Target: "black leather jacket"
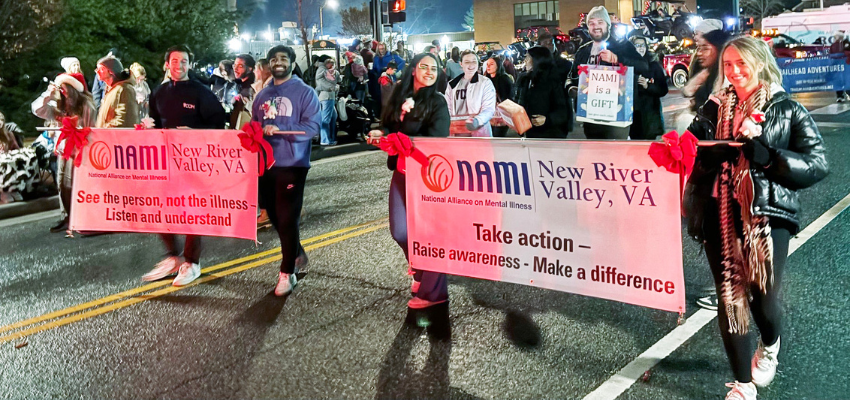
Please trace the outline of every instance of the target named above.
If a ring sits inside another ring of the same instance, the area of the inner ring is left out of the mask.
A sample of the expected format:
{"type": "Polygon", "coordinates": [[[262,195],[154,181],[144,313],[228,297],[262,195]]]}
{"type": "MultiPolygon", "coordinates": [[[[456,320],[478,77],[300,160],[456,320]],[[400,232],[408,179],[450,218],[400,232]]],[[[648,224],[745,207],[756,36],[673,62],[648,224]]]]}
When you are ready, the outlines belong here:
{"type": "MultiPolygon", "coordinates": [[[[767,167],[753,167],[751,171],[755,190],[753,209],[754,214],[785,219],[799,228],[798,214],[801,208],[796,191],[811,186],[824,178],[829,172],[822,138],[814,121],[805,108],[784,92],[777,92],[765,107],[765,120],[762,124],[763,134],[755,139],[770,149],[771,159],[767,167]]],[[[702,206],[706,206],[708,200],[713,200],[711,195],[715,179],[719,171],[719,165],[710,165],[701,151],[697,156],[693,173],[689,179],[684,201],[686,214],[689,219],[689,230],[693,237],[694,221],[701,221],[702,206]]],[[[699,110],[689,129],[700,140],[715,140],[718,104],[709,99],[699,110]]]]}

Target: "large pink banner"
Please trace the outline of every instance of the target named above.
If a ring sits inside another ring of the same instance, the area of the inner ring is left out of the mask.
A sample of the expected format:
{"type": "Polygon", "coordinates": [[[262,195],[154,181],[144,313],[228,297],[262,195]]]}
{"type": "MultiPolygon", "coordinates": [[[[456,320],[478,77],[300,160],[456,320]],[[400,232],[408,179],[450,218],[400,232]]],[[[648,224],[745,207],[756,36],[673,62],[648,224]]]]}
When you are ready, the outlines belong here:
{"type": "Polygon", "coordinates": [[[415,138],[414,143],[430,160],[422,170],[415,161],[409,160],[407,173],[408,241],[411,266],[418,269],[528,285],[618,301],[663,310],[684,312],[685,306],[678,175],[657,167],[648,155],[649,142],[611,142],[527,140],[437,139],[415,138]]]}
{"type": "Polygon", "coordinates": [[[258,173],[257,154],[243,148],[235,130],[153,130],[93,129],[88,138],[88,143],[82,150],[82,165],[75,169],[70,226],[72,230],[95,231],[167,233],[231,237],[256,240],[256,226],[258,173]]]}

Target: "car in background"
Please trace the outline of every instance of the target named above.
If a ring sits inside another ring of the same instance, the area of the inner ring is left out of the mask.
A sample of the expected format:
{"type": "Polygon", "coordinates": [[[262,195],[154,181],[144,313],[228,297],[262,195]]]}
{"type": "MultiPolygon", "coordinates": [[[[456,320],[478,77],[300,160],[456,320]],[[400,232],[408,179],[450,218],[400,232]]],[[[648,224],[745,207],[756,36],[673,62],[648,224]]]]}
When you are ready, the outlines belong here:
{"type": "Polygon", "coordinates": [[[806,44],[792,37],[785,34],[781,34],[775,29],[767,29],[763,30],[753,30],[749,33],[755,37],[760,37],[767,41],[771,44],[776,58],[803,58],[825,56],[829,56],[829,46],[821,44],[806,44]]]}

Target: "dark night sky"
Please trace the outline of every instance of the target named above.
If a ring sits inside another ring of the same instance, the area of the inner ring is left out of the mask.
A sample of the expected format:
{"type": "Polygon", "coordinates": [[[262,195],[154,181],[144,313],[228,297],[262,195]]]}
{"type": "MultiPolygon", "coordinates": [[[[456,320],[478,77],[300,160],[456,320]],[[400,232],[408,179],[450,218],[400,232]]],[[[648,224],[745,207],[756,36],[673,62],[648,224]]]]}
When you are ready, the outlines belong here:
{"type": "MultiPolygon", "coordinates": [[[[423,13],[419,23],[414,28],[409,22],[401,25],[411,33],[423,33],[422,30],[430,26],[430,32],[445,32],[462,31],[463,16],[472,5],[472,0],[407,0],[407,20],[411,20],[417,6],[421,4],[433,3],[436,7],[435,11],[423,13]]],[[[240,7],[249,2],[256,2],[258,6],[257,11],[250,17],[241,30],[252,33],[258,30],[265,30],[270,23],[273,30],[280,26],[282,21],[297,21],[297,11],[296,0],[237,0],[240,7]]],[[[323,12],[323,26],[326,34],[334,34],[341,29],[339,12],[326,7],[323,12]]],[[[304,7],[305,25],[318,24],[319,6],[326,0],[304,0],[304,7]]],[[[341,8],[345,8],[362,5],[362,0],[337,0],[341,8]]]]}

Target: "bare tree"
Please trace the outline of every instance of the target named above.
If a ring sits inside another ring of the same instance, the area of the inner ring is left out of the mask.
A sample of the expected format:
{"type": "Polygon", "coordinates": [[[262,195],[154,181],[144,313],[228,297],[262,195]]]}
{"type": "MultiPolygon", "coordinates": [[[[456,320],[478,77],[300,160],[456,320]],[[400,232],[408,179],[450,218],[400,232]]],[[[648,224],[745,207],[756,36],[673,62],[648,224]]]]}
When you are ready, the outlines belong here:
{"type": "Polygon", "coordinates": [[[438,7],[433,0],[425,0],[407,3],[407,22],[402,24],[404,34],[416,34],[429,33],[437,23],[439,19],[438,7]]]}
{"type": "Polygon", "coordinates": [[[341,35],[354,36],[370,35],[372,33],[372,29],[369,4],[364,2],[360,7],[351,7],[340,11],[340,13],[342,24],[342,30],[341,35]]]}
{"type": "Polygon", "coordinates": [[[12,59],[17,54],[35,48],[46,39],[49,28],[58,22],[61,18],[61,0],[0,0],[0,26],[4,27],[0,31],[0,59],[12,59]]]}
{"type": "Polygon", "coordinates": [[[297,0],[297,7],[299,23],[300,30],[305,52],[306,57],[308,64],[311,58],[310,55],[310,43],[308,40],[307,31],[306,27],[304,23],[303,12],[303,0],[297,0]]]}
{"type": "Polygon", "coordinates": [[[744,15],[752,16],[755,20],[756,26],[761,27],[761,19],[780,13],[786,9],[782,0],[740,0],[740,6],[743,10],[744,15]]]}

